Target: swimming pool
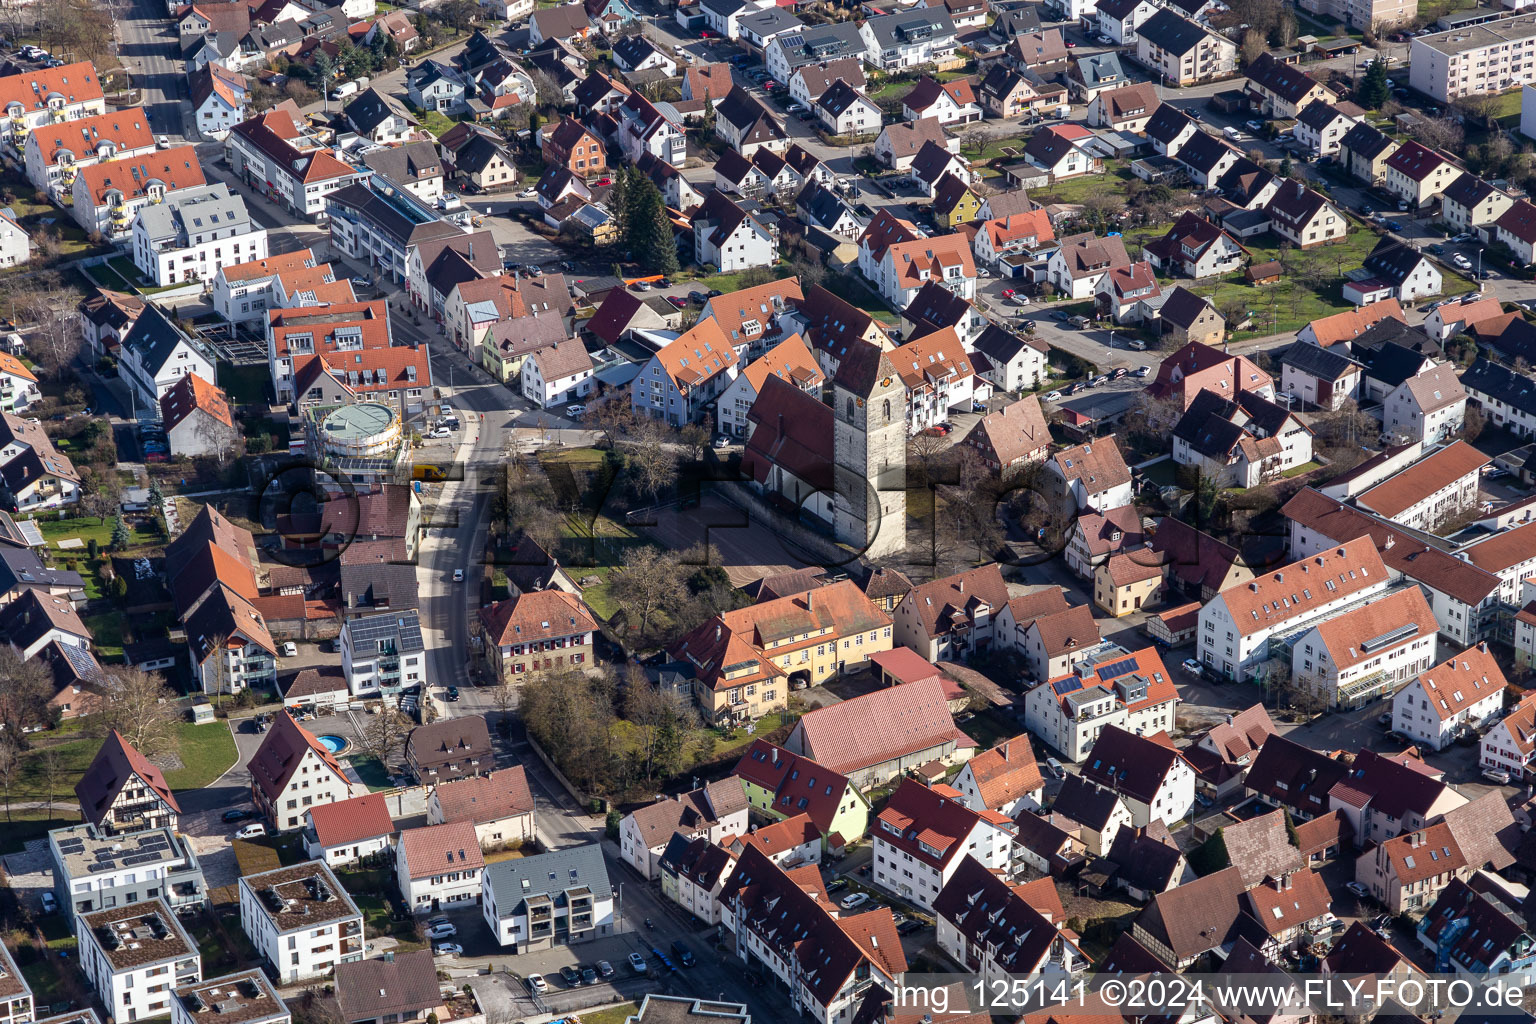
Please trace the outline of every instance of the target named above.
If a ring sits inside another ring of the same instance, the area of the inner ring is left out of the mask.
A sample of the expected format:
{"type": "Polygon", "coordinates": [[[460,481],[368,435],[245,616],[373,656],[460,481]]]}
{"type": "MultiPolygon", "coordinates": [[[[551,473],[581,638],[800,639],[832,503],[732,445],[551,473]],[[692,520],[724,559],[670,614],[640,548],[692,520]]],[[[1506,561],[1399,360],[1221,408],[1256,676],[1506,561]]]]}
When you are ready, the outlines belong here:
{"type": "Polygon", "coordinates": [[[339,736],[327,734],[317,736],[318,741],[333,755],[339,754],[350,746],[350,742],[346,739],[339,736]]]}

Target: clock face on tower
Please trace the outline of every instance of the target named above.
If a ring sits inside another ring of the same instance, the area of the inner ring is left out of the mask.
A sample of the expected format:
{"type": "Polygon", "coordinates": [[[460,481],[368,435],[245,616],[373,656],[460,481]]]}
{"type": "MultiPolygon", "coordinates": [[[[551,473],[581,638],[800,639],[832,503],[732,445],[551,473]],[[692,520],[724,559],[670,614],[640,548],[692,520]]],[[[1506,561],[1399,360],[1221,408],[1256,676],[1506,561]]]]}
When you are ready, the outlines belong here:
{"type": "Polygon", "coordinates": [[[892,379],[891,377],[885,377],[881,382],[881,388],[890,386],[892,379]]]}

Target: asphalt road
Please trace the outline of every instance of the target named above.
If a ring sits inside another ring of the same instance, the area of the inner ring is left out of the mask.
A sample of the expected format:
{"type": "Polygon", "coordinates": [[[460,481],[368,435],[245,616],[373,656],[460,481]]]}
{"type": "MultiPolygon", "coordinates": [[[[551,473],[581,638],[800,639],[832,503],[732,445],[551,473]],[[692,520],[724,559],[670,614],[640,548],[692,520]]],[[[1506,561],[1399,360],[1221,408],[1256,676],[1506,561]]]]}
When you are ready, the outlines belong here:
{"type": "Polygon", "coordinates": [[[132,4],[118,21],[119,53],[136,86],[143,90],[143,105],[154,131],[176,141],[196,138],[184,127],[192,109],[190,103],[181,99],[187,80],[183,63],[179,58],[179,41],[163,0],[132,0],[132,4]]]}

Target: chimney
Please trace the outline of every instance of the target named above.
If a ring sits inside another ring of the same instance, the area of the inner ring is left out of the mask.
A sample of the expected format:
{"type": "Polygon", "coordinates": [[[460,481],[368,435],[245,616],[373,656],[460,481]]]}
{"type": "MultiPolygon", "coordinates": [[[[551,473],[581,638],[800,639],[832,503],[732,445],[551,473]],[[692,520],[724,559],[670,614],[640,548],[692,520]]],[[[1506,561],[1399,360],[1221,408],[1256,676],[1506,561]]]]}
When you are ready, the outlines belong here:
{"type": "Polygon", "coordinates": [[[721,623],[717,621],[716,625],[715,636],[717,643],[722,637],[723,628],[721,623]]]}
{"type": "Polygon", "coordinates": [[[1305,185],[1300,181],[1296,181],[1296,194],[1298,198],[1305,194],[1305,185]]]}
{"type": "Polygon", "coordinates": [[[965,582],[963,577],[961,577],[958,582],[958,589],[960,593],[964,594],[964,588],[965,582]]]}
{"type": "Polygon", "coordinates": [[[1394,535],[1389,534],[1385,543],[1385,548],[1390,551],[1395,545],[1396,541],[1394,535]]]}

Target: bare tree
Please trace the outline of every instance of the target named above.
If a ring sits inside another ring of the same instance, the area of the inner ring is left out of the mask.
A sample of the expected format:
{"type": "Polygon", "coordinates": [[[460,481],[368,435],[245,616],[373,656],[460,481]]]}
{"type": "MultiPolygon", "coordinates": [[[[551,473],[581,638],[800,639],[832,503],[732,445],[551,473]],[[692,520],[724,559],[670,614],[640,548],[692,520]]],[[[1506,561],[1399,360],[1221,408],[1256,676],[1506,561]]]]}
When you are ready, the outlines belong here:
{"type": "Polygon", "coordinates": [[[610,575],[608,582],[611,596],[640,616],[639,631],[643,636],[649,631],[652,617],[663,604],[678,594],[683,585],[684,571],[675,553],[651,546],[631,550],[623,564],[610,575]]]}
{"type": "Polygon", "coordinates": [[[640,417],[636,421],[628,439],[626,464],[631,471],[634,488],[642,497],[653,500],[666,488],[675,482],[678,456],[668,429],[661,420],[649,417],[640,417]]]}
{"type": "Polygon", "coordinates": [[[360,738],[360,745],[364,752],[377,760],[387,773],[391,762],[402,746],[408,730],[408,721],[396,708],[386,705],[368,722],[360,738]]]}
{"type": "Polygon", "coordinates": [[[10,644],[0,645],[0,728],[9,734],[18,735],[24,730],[46,724],[50,716],[48,702],[53,692],[53,675],[46,662],[39,658],[26,659],[18,648],[10,644]]]}
{"type": "Polygon", "coordinates": [[[6,806],[7,820],[11,820],[13,802],[11,798],[12,790],[19,776],[21,767],[20,748],[14,736],[8,732],[0,735],[0,791],[4,794],[6,806]]]}
{"type": "Polygon", "coordinates": [[[1346,399],[1337,409],[1319,416],[1313,423],[1316,434],[1330,447],[1354,446],[1375,436],[1379,431],[1373,416],[1363,413],[1354,399],[1346,399]]]}
{"type": "Polygon", "coordinates": [[[1413,127],[1413,133],[1422,144],[1429,148],[1449,152],[1458,149],[1464,140],[1465,134],[1462,126],[1452,118],[1447,116],[1431,117],[1426,116],[1420,119],[1413,127]]]}
{"type": "Polygon", "coordinates": [[[151,673],[128,665],[115,665],[104,668],[102,711],[96,716],[98,729],[103,732],[115,731],[147,758],[166,751],[175,745],[174,725],[176,718],[174,701],[177,695],[159,673],[151,673]]]}
{"type": "Polygon", "coordinates": [[[116,513],[120,504],[121,484],[113,467],[102,468],[89,466],[82,468],[82,493],[80,501],[81,510],[97,518],[100,523],[104,523],[107,516],[116,513]]]}
{"type": "Polygon", "coordinates": [[[198,419],[195,428],[195,436],[203,453],[213,458],[221,471],[227,468],[229,464],[243,454],[244,440],[239,429],[223,422],[205,410],[203,415],[198,419]]]}
{"type": "Polygon", "coordinates": [[[0,296],[8,301],[14,311],[13,318],[19,322],[31,322],[37,326],[26,339],[31,353],[49,376],[57,376],[78,354],[84,342],[77,307],[82,296],[79,292],[64,285],[56,275],[46,274],[11,283],[0,296]]]}
{"type": "Polygon", "coordinates": [[[47,801],[51,807],[60,782],[64,775],[64,764],[56,746],[50,745],[43,748],[38,757],[38,769],[45,788],[47,801]]]}

